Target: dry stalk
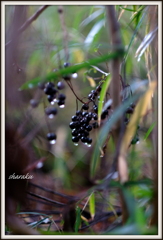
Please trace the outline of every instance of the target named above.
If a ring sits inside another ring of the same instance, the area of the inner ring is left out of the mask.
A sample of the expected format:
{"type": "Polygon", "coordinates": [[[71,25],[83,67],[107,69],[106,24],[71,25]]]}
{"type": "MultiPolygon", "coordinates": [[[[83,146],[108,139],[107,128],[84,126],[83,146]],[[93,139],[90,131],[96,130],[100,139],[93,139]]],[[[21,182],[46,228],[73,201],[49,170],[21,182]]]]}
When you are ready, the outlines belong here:
{"type": "MultiPolygon", "coordinates": [[[[154,187],[153,206],[153,213],[151,218],[150,225],[157,225],[158,223],[158,109],[158,89],[157,89],[153,96],[152,107],[154,109],[153,114],[153,122],[157,123],[154,129],[152,134],[153,154],[152,168],[153,170],[154,187]]],[[[147,68],[149,81],[158,81],[158,41],[157,34],[146,53],[146,66],[147,68]]],[[[149,27],[149,32],[153,31],[158,25],[158,6],[150,6],[149,9],[148,13],[149,27]]]]}
{"type": "MultiPolygon", "coordinates": [[[[114,160],[117,165],[119,175],[119,179],[121,183],[123,183],[128,180],[128,169],[126,161],[126,159],[119,155],[119,152],[122,138],[124,130],[121,124],[121,121],[119,120],[113,132],[114,141],[116,146],[116,151],[114,160]]],[[[120,98],[121,84],[119,75],[120,71],[120,60],[118,57],[117,59],[113,59],[111,62],[110,72],[112,77],[110,87],[110,94],[113,101],[113,112],[121,103],[121,96],[120,98]]],[[[107,20],[107,24],[109,28],[109,33],[112,45],[114,51],[117,50],[122,49],[122,43],[120,35],[120,30],[119,23],[118,23],[114,6],[106,6],[107,20]]],[[[123,223],[125,223],[128,217],[128,213],[123,194],[120,189],[120,198],[122,209],[122,217],[123,223]]]]}

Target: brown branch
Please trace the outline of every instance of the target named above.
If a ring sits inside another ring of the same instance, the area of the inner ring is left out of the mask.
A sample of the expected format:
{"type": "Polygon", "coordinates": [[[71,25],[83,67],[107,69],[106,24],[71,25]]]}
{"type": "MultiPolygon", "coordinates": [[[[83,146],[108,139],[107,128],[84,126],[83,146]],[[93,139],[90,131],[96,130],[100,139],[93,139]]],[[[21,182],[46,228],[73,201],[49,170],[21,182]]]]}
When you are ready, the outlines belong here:
{"type": "MultiPolygon", "coordinates": [[[[46,5],[41,7],[28,19],[27,20],[17,31],[17,35],[19,35],[27,29],[31,23],[39,17],[39,15],[50,5],[46,5]]],[[[12,41],[11,39],[5,46],[7,47],[12,41]]]]}
{"type": "MultiPolygon", "coordinates": [[[[107,20],[107,21],[109,28],[109,33],[112,46],[113,49],[119,51],[117,50],[122,49],[122,44],[120,36],[120,30],[118,22],[116,16],[114,6],[106,6],[107,20]]],[[[110,70],[112,77],[111,83],[110,86],[110,93],[113,100],[113,109],[117,108],[120,104],[121,103],[120,94],[120,90],[121,88],[119,79],[120,65],[120,61],[118,57],[111,61],[111,66],[110,70]]]]}
{"type": "MultiPolygon", "coordinates": [[[[112,167],[118,168],[119,179],[121,183],[124,183],[128,178],[128,172],[126,160],[120,156],[120,151],[121,143],[123,139],[124,129],[123,118],[118,121],[113,132],[114,142],[115,142],[116,150],[112,167]]],[[[120,60],[117,56],[117,58],[112,60],[111,63],[110,71],[112,79],[111,78],[110,90],[110,94],[113,101],[112,108],[113,106],[113,112],[121,103],[121,98],[120,94],[121,90],[120,71],[120,60]]],[[[109,25],[109,32],[110,38],[112,45],[113,50],[122,50],[122,43],[120,35],[120,29],[119,24],[117,20],[115,9],[115,7],[110,5],[111,6],[106,6],[107,22],[108,27],[109,25]]],[[[122,222],[125,223],[128,218],[128,212],[125,200],[123,194],[123,193],[120,189],[119,194],[121,202],[122,212],[122,222]]]]}

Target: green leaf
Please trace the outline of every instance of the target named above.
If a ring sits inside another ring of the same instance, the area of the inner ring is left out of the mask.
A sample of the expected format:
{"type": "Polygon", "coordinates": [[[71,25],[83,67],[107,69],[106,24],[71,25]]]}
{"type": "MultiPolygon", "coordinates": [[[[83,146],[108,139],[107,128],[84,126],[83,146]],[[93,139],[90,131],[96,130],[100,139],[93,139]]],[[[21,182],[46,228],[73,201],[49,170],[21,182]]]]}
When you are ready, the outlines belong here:
{"type": "Polygon", "coordinates": [[[129,220],[131,223],[135,223],[138,225],[136,226],[141,226],[146,224],[146,217],[142,208],[139,207],[137,202],[136,201],[134,197],[131,193],[131,191],[129,191],[126,187],[122,187],[122,189],[123,195],[125,199],[125,203],[126,203],[129,215],[129,220]]]}
{"type": "Polygon", "coordinates": [[[81,212],[79,207],[77,205],[76,212],[76,216],[75,229],[75,233],[77,233],[79,228],[81,224],[81,212]]]}
{"type": "Polygon", "coordinates": [[[87,34],[87,38],[86,38],[84,43],[85,43],[88,48],[89,46],[93,41],[95,37],[96,34],[100,31],[104,24],[104,19],[103,19],[99,21],[92,27],[92,28],[88,35],[87,34]]]}
{"type": "Polygon", "coordinates": [[[77,72],[82,69],[87,68],[88,68],[92,65],[96,65],[99,63],[105,62],[106,61],[110,61],[111,59],[115,59],[123,56],[124,55],[124,51],[122,49],[117,52],[116,52],[109,54],[104,55],[96,58],[91,59],[82,63],[59,70],[55,72],[52,72],[43,77],[37,77],[33,79],[28,81],[21,86],[19,90],[23,90],[36,87],[40,81],[41,82],[55,81],[57,80],[64,75],[74,73],[72,72],[77,72]]]}
{"type": "Polygon", "coordinates": [[[95,194],[93,191],[89,199],[89,204],[90,212],[92,219],[94,218],[95,214],[95,194]]]}
{"type": "Polygon", "coordinates": [[[82,21],[83,22],[79,25],[82,27],[83,27],[87,25],[99,16],[104,12],[104,9],[100,9],[91,14],[89,14],[89,17],[88,17],[82,21]]]}
{"type": "Polygon", "coordinates": [[[152,124],[149,128],[144,137],[144,141],[145,140],[149,137],[150,134],[153,130],[156,124],[155,122],[153,123],[152,124]]]}
{"type": "Polygon", "coordinates": [[[99,125],[101,120],[101,115],[103,106],[103,102],[106,95],[106,93],[110,84],[111,80],[111,79],[110,75],[108,75],[105,80],[106,81],[102,84],[102,88],[100,94],[100,99],[98,103],[98,119],[99,125]]]}
{"type": "Polygon", "coordinates": [[[137,25],[135,30],[133,34],[129,44],[124,58],[124,61],[125,63],[128,56],[130,48],[136,36],[136,34],[137,34],[140,27],[142,23],[145,16],[146,12],[144,12],[138,24],[137,25]]]}
{"type": "Polygon", "coordinates": [[[139,99],[142,94],[141,93],[139,94],[135,94],[137,95],[133,96],[127,100],[122,103],[114,112],[111,117],[110,117],[106,123],[101,129],[99,133],[99,134],[95,147],[92,159],[91,158],[91,163],[90,170],[91,178],[93,178],[94,177],[97,166],[98,160],[99,160],[100,150],[102,147],[107,137],[113,126],[118,120],[119,119],[121,118],[123,114],[132,102],[137,101],[135,100],[139,99]]]}

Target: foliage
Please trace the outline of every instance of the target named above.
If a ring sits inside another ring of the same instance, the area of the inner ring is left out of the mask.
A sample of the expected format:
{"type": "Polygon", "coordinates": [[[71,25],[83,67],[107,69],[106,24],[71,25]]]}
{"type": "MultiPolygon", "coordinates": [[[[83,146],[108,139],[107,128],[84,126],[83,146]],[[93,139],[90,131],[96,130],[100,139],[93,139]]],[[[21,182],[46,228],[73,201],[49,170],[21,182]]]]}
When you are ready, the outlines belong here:
{"type": "MultiPolygon", "coordinates": [[[[64,219],[58,223],[53,218],[53,214],[44,214],[33,210],[18,212],[18,215],[41,215],[41,219],[32,222],[27,226],[38,229],[41,234],[49,235],[88,234],[121,235],[157,235],[157,225],[149,226],[153,213],[154,183],[155,179],[151,178],[151,171],[154,159],[152,135],[157,125],[155,120],[156,108],[152,114],[153,105],[151,96],[156,94],[156,78],[149,82],[148,72],[156,70],[154,66],[150,69],[146,68],[146,59],[142,53],[148,50],[155,38],[157,30],[151,31],[150,41],[143,41],[147,35],[146,28],[148,20],[149,6],[137,5],[116,5],[117,18],[120,25],[120,31],[123,44],[119,49],[113,51],[107,31],[108,24],[104,6],[63,6],[63,13],[58,13],[58,6],[51,5],[19,36],[18,52],[12,69],[17,78],[13,79],[14,93],[13,99],[17,98],[21,103],[21,107],[6,95],[6,120],[11,119],[16,128],[23,129],[22,133],[25,141],[30,145],[30,151],[35,154],[35,159],[46,158],[40,169],[34,168],[37,174],[49,174],[56,182],[55,186],[58,192],[62,190],[71,195],[82,196],[75,203],[75,211],[76,217],[74,230],[63,231],[64,219]],[[92,132],[93,145],[89,148],[83,144],[76,146],[72,143],[69,123],[75,111],[81,109],[83,102],[87,102],[87,96],[94,87],[102,86],[98,108],[98,121],[99,127],[92,132]],[[58,110],[59,114],[50,120],[45,114],[45,109],[50,105],[43,91],[37,87],[41,83],[52,82],[56,85],[58,81],[64,81],[66,88],[62,90],[66,97],[65,108],[58,110]],[[121,64],[122,89],[120,93],[122,101],[118,108],[114,109],[106,121],[101,121],[101,115],[107,104],[112,102],[108,98],[112,75],[110,68],[112,61],[120,58],[121,64]],[[118,152],[128,165],[128,181],[124,183],[112,176],[117,172],[115,156],[118,152]],[[125,125],[124,133],[119,146],[111,135],[118,121],[123,120],[125,115],[130,124],[125,125]],[[127,220],[123,226],[121,214],[118,215],[117,205],[121,205],[117,198],[118,191],[122,191],[128,214],[127,220]],[[105,229],[98,227],[102,221],[96,219],[96,215],[100,214],[99,206],[110,214],[105,223],[109,223],[105,229]],[[48,144],[46,137],[49,130],[54,130],[57,135],[57,140],[55,145],[48,144]],[[127,110],[132,104],[136,104],[133,114],[126,114],[127,110]],[[29,104],[31,99],[38,100],[38,105],[34,107],[29,104]],[[72,78],[70,82],[64,79],[77,72],[77,78],[72,78]],[[49,219],[47,230],[40,228],[49,219]],[[64,62],[71,62],[70,66],[64,68],[64,62]],[[84,216],[84,211],[91,213],[89,218],[84,216]],[[133,143],[136,136],[139,136],[139,145],[137,140],[133,143]],[[148,172],[143,171],[147,166],[148,172]],[[84,190],[85,195],[81,195],[84,190]],[[85,201],[83,206],[81,201],[85,201]]],[[[12,25],[12,21],[14,6],[6,6],[6,41],[12,40],[7,32],[12,25]]],[[[39,6],[27,6],[27,18],[34,14],[39,6]]],[[[11,90],[6,89],[10,96],[11,90]]],[[[6,48],[10,49],[10,45],[6,48]]]]}

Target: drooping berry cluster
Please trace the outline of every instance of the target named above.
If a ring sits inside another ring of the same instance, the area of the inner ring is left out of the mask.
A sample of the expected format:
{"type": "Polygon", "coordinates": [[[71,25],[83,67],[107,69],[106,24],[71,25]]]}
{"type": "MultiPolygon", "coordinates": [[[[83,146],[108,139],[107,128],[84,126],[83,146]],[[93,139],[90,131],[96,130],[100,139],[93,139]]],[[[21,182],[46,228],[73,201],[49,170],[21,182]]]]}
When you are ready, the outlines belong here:
{"type": "MultiPolygon", "coordinates": [[[[98,117],[98,107],[96,103],[96,100],[100,100],[98,96],[101,90],[101,86],[98,86],[96,89],[91,91],[88,96],[88,102],[83,104],[81,108],[81,110],[76,111],[76,113],[72,118],[70,123],[69,126],[72,130],[72,140],[76,146],[81,139],[81,143],[82,142],[88,146],[91,146],[92,140],[92,138],[90,138],[90,132],[94,129],[98,128],[98,121],[97,123],[98,117]],[[90,106],[91,104],[91,108],[90,106]]],[[[110,106],[105,110],[101,113],[101,120],[104,120],[107,116],[108,118],[110,106]]]]}
{"type": "MultiPolygon", "coordinates": [[[[59,81],[55,87],[55,84],[51,82],[45,83],[47,84],[41,83],[38,84],[39,88],[42,89],[47,96],[47,99],[51,105],[54,105],[56,103],[60,108],[64,108],[65,104],[65,100],[66,98],[65,94],[61,93],[60,94],[60,90],[64,89],[65,87],[65,85],[63,81],[59,81]]],[[[50,119],[54,118],[55,114],[56,116],[58,112],[57,108],[56,108],[52,106],[45,108],[45,113],[48,117],[50,119]]],[[[47,135],[47,139],[51,144],[55,144],[57,137],[55,133],[51,132],[50,131],[47,135]]]]}
{"type": "MultiPolygon", "coordinates": [[[[59,81],[55,87],[55,84],[53,82],[43,83],[39,83],[38,86],[41,89],[45,91],[43,92],[47,95],[47,99],[51,105],[54,105],[56,102],[60,108],[64,108],[65,106],[65,101],[66,97],[65,94],[59,92],[66,87],[63,81],[59,81]]],[[[47,107],[45,110],[45,114],[51,119],[56,115],[58,111],[57,108],[50,106],[52,107],[47,107]]],[[[47,134],[47,138],[50,143],[53,144],[56,142],[56,138],[57,138],[56,134],[52,132],[51,132],[47,134]]],[[[32,107],[36,107],[38,104],[35,100],[31,99],[30,103],[32,107]]],[[[67,81],[71,79],[71,75],[64,75],[66,76],[62,76],[65,81],[67,81]]],[[[70,64],[69,62],[65,62],[63,66],[65,67],[65,68],[70,66],[70,64]]],[[[75,78],[77,77],[77,73],[72,74],[72,77],[75,78]]]]}
{"type": "Polygon", "coordinates": [[[65,104],[65,100],[66,98],[65,94],[61,93],[59,93],[59,90],[64,89],[65,86],[63,82],[61,81],[57,83],[57,87],[55,87],[54,83],[50,82],[47,83],[44,88],[44,92],[47,96],[48,101],[51,103],[52,106],[56,101],[57,103],[60,108],[64,108],[65,104]]]}

